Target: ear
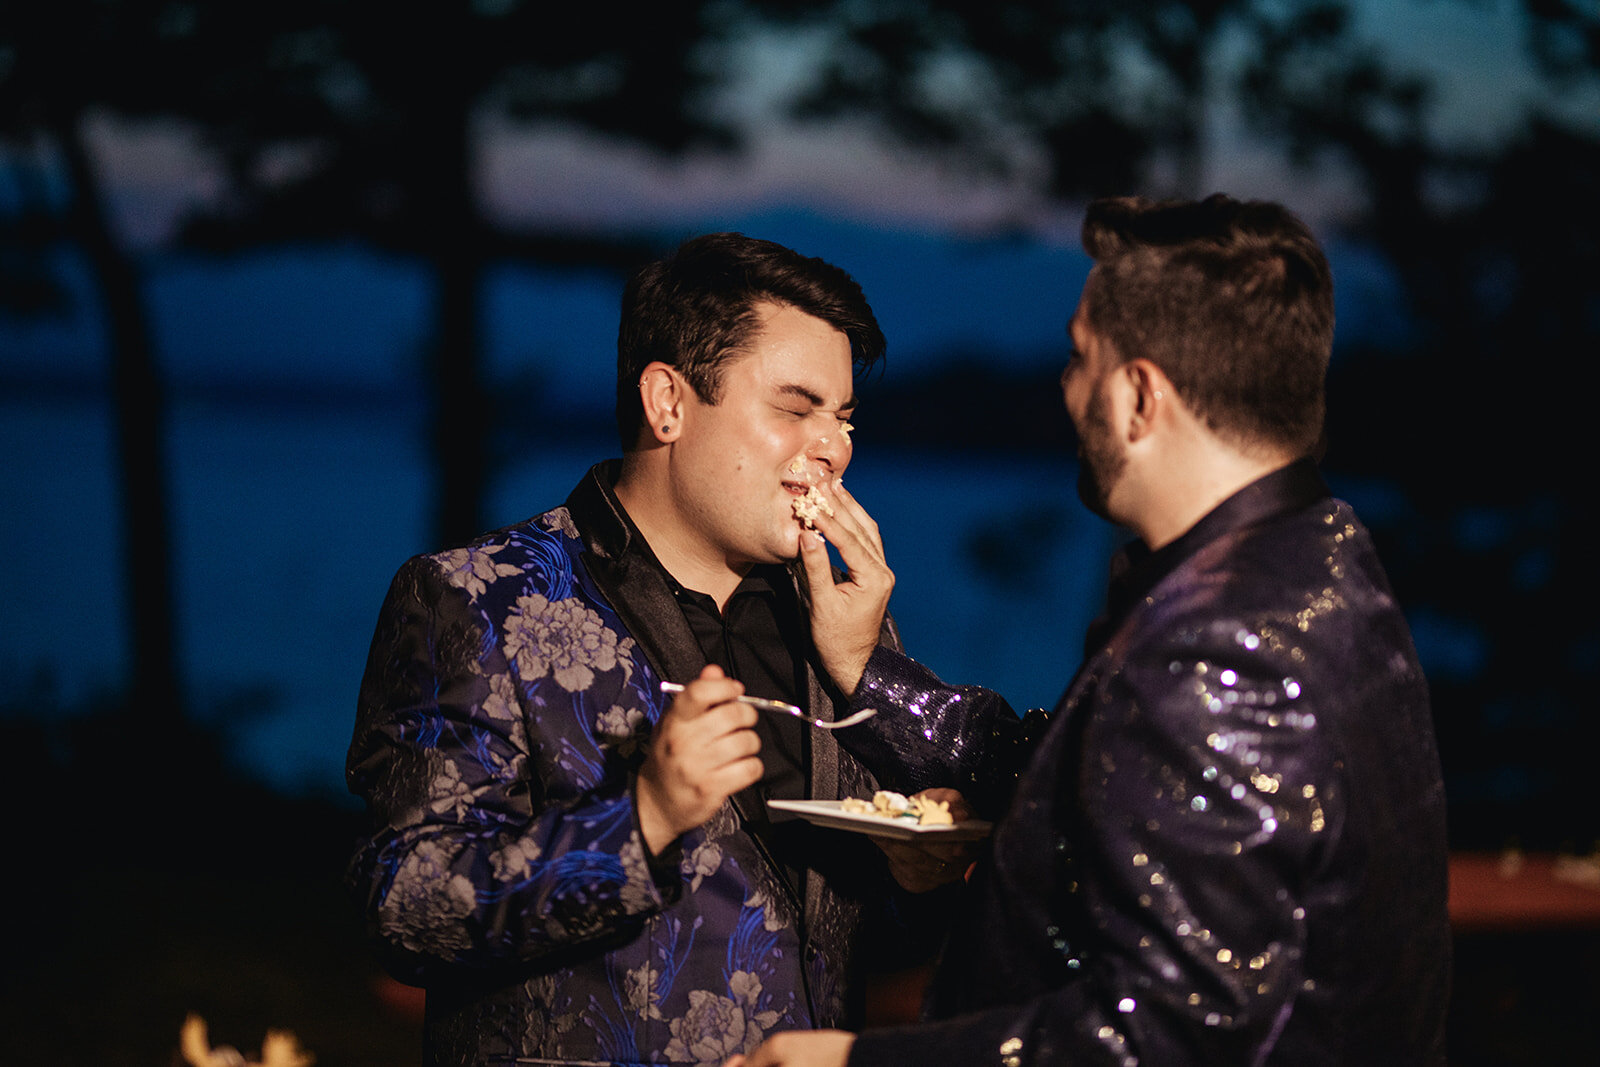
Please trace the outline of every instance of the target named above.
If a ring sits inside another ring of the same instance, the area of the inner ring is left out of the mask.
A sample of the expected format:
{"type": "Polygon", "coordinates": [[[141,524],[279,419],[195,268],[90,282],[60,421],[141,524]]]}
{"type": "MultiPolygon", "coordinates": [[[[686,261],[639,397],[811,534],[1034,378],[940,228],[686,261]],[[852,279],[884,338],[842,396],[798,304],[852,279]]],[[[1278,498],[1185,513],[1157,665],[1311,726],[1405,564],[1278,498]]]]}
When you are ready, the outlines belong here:
{"type": "Polygon", "coordinates": [[[1120,370],[1125,379],[1125,393],[1128,410],[1127,426],[1130,442],[1136,442],[1147,436],[1158,427],[1160,420],[1171,415],[1178,398],[1171,382],[1160,368],[1148,359],[1138,358],[1126,362],[1120,370]]]}
{"type": "Polygon", "coordinates": [[[648,363],[641,373],[639,387],[646,433],[660,443],[669,443],[676,440],[681,433],[684,400],[687,384],[673,367],[660,361],[648,363]]]}

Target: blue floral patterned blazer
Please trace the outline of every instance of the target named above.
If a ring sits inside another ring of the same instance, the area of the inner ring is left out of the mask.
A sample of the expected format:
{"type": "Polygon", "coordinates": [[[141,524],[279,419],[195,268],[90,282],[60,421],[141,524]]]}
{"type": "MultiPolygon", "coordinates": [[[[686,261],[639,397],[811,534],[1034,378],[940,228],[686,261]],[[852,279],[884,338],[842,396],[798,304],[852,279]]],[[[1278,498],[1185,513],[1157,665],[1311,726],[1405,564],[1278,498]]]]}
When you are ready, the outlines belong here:
{"type": "MultiPolygon", "coordinates": [[[[574,491],[566,505],[455,550],[411,559],[399,570],[382,609],[361,691],[347,782],[369,805],[373,831],[352,862],[352,877],[385,963],[394,974],[428,989],[425,1038],[429,1063],[470,1064],[562,1061],[717,1063],[779,1029],[852,1024],[851,954],[865,902],[884,900],[888,886],[881,857],[862,837],[841,834],[833,869],[808,872],[801,900],[747,832],[735,797],[707,825],[683,837],[678,870],[653,876],[638,832],[631,787],[651,727],[664,708],[658,682],[697,676],[704,658],[661,573],[636,542],[601,464],[574,491]]],[[[815,799],[870,794],[875,779],[825,731],[811,738],[810,789],[815,799]]],[[[812,669],[811,707],[830,717],[835,706],[812,669]]],[[[899,647],[890,624],[885,642],[899,647]]]]}

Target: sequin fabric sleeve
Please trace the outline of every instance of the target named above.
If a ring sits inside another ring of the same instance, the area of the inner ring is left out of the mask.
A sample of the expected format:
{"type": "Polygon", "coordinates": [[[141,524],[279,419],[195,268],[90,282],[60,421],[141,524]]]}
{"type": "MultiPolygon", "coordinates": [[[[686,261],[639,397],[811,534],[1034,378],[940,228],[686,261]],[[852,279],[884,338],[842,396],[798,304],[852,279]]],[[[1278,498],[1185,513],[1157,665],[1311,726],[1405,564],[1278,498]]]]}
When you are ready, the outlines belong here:
{"type": "Polygon", "coordinates": [[[878,713],[861,727],[839,731],[839,743],[870,768],[885,786],[907,793],[938,786],[960,789],[980,814],[993,819],[1004,806],[1031,751],[1047,722],[1045,712],[1035,709],[1020,717],[999,693],[976,686],[946,684],[923,664],[881,645],[870,658],[849,710],[873,707],[878,713]]]}

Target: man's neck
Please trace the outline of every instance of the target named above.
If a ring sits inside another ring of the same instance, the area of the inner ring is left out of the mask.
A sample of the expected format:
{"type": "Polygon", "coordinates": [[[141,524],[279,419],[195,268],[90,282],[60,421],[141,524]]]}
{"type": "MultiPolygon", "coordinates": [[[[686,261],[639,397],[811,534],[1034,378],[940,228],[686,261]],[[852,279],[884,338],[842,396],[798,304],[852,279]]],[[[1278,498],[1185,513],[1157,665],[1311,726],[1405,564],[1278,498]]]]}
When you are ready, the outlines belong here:
{"type": "Polygon", "coordinates": [[[661,480],[649,477],[630,456],[625,456],[614,490],[618,500],[660,564],[683,587],[711,596],[720,612],[750,569],[750,564],[738,565],[723,556],[710,556],[695,549],[695,539],[686,533],[687,527],[669,495],[660,490],[661,480]]]}
{"type": "Polygon", "coordinates": [[[1151,550],[1158,550],[1180,537],[1223,502],[1245,487],[1291,462],[1292,458],[1273,452],[1243,453],[1220,445],[1201,454],[1190,453],[1185,461],[1163,466],[1145,496],[1148,503],[1129,525],[1151,550]]]}

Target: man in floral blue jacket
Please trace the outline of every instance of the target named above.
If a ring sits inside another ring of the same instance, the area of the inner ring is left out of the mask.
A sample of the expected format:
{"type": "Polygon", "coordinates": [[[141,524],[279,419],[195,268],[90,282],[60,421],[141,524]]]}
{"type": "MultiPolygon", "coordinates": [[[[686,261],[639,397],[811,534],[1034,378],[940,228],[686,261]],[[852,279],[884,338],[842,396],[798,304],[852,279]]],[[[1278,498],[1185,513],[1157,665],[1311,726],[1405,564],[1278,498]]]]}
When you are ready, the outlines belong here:
{"type": "MultiPolygon", "coordinates": [[[[872,520],[837,483],[850,459],[854,377],[880,356],[884,339],[858,286],[839,268],[736,233],[699,237],[629,282],[619,336],[618,419],[625,457],[595,467],[560,507],[456,549],[411,559],[398,571],[380,615],[361,692],[347,779],[369,807],[373,827],[351,869],[386,966],[427,990],[426,1046],[428,1063],[713,1063],[758,1045],[769,1032],[859,1023],[856,948],[864,915],[891,899],[884,857],[864,839],[772,817],[766,799],[870,796],[875,787],[976,786],[976,766],[998,749],[987,723],[939,746],[880,744],[890,754],[869,772],[828,734],[736,700],[747,689],[832,719],[877,644],[899,645],[885,611],[892,582],[872,520]],[[850,573],[836,584],[819,531],[836,545],[850,573]],[[662,696],[662,682],[688,683],[675,701],[662,696]]],[[[895,731],[889,719],[854,729],[895,731]]]]}

